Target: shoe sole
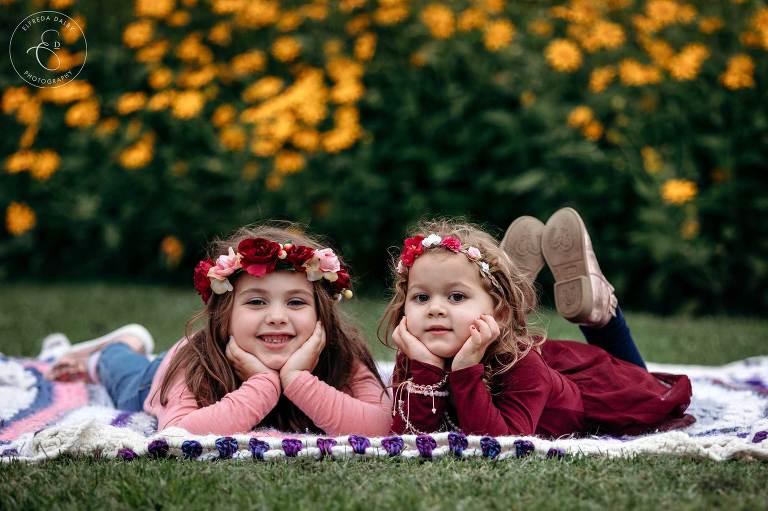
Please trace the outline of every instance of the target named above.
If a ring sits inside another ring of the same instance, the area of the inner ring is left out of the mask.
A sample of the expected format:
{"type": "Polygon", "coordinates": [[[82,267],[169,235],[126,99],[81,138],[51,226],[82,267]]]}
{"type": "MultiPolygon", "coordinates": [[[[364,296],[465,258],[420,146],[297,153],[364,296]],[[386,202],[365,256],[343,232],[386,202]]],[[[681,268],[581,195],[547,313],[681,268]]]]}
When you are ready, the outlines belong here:
{"type": "Polygon", "coordinates": [[[555,278],[554,290],[556,307],[559,314],[569,321],[577,322],[585,320],[591,311],[593,299],[592,287],[587,268],[586,250],[582,234],[587,228],[578,213],[573,208],[564,208],[555,212],[546,223],[542,237],[542,250],[544,258],[555,278]]]}
{"type": "Polygon", "coordinates": [[[154,341],[149,331],[141,325],[137,324],[130,324],[119,328],[96,339],[79,343],[71,346],[71,348],[67,353],[83,351],[94,351],[103,347],[110,343],[112,339],[118,338],[123,335],[129,335],[138,338],[142,343],[144,350],[144,354],[151,354],[154,349],[154,341]]]}
{"type": "Polygon", "coordinates": [[[541,240],[545,224],[536,218],[529,216],[522,216],[513,221],[508,228],[500,244],[501,247],[517,267],[529,276],[533,282],[545,263],[541,248],[541,240]]]}

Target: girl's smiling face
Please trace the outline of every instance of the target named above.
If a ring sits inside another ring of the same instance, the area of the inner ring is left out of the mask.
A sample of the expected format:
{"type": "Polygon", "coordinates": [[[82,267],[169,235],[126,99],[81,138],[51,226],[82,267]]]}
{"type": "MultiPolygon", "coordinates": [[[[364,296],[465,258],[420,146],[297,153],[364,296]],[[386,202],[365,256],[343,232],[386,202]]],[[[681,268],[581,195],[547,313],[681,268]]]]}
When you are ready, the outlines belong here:
{"type": "Polygon", "coordinates": [[[453,358],[469,337],[471,323],[483,314],[493,315],[494,307],[492,298],[484,288],[478,265],[468,260],[464,254],[440,251],[432,251],[419,256],[409,270],[405,309],[408,331],[416,337],[433,353],[442,358],[453,358]]]}
{"type": "Polygon", "coordinates": [[[239,277],[234,286],[234,302],[230,323],[230,333],[241,348],[257,357],[270,369],[279,370],[290,356],[307,341],[315,328],[317,317],[313,287],[304,273],[299,272],[277,271],[258,278],[246,273],[239,277]]]}

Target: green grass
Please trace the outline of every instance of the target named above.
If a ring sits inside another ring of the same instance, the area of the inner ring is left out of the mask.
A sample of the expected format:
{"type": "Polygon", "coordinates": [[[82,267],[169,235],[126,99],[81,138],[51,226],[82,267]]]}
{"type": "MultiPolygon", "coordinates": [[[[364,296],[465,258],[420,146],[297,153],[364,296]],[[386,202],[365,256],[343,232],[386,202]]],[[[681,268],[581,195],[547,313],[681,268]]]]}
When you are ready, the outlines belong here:
{"type": "MultiPolygon", "coordinates": [[[[748,509],[765,508],[768,497],[768,463],[739,461],[721,463],[647,456],[629,460],[575,458],[562,461],[533,459],[492,462],[478,460],[421,462],[414,460],[372,460],[325,462],[298,460],[263,463],[239,462],[213,463],[137,460],[131,463],[65,457],[37,465],[0,464],[0,509],[108,508],[113,509],[177,508],[288,509],[400,509],[617,508],[748,509]]],[[[36,355],[41,337],[52,331],[62,331],[75,340],[93,337],[127,322],[142,322],[154,333],[159,350],[169,347],[181,336],[186,318],[200,305],[199,299],[187,289],[89,284],[44,286],[12,284],[4,286],[0,299],[0,352],[15,355],[36,355]]],[[[643,355],[650,361],[698,364],[720,364],[750,356],[768,353],[768,321],[727,316],[706,318],[662,317],[630,312],[626,315],[643,355]]],[[[384,305],[382,298],[358,299],[344,305],[366,333],[377,358],[391,358],[392,354],[375,340],[375,324],[384,305]]],[[[552,338],[582,338],[577,328],[547,311],[540,318],[552,338]]]]}

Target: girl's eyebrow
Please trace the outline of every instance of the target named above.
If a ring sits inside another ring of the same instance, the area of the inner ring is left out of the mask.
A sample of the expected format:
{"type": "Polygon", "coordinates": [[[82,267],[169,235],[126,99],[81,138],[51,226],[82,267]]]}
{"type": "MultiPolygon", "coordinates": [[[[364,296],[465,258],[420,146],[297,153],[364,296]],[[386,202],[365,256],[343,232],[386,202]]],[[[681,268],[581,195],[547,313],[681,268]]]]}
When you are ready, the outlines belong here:
{"type": "MultiPolygon", "coordinates": [[[[238,294],[240,295],[245,294],[251,292],[259,294],[268,295],[272,292],[269,290],[262,288],[251,287],[240,291],[238,294]]],[[[284,292],[285,295],[290,295],[303,294],[308,296],[312,296],[312,293],[304,289],[298,288],[294,289],[289,289],[284,292]]]]}

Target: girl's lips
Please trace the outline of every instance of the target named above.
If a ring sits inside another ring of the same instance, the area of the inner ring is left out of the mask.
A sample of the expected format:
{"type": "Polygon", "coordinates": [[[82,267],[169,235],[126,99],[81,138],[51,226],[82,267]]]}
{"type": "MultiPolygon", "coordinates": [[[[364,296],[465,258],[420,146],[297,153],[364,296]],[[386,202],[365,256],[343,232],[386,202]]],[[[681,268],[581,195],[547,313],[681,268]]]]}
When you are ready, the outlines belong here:
{"type": "Polygon", "coordinates": [[[430,328],[426,331],[434,335],[439,335],[446,334],[452,331],[451,329],[443,328],[430,328]]]}
{"type": "Polygon", "coordinates": [[[293,336],[285,334],[278,334],[274,335],[266,335],[258,336],[258,340],[262,342],[266,347],[273,349],[279,349],[281,348],[293,339],[293,336]]]}

